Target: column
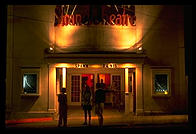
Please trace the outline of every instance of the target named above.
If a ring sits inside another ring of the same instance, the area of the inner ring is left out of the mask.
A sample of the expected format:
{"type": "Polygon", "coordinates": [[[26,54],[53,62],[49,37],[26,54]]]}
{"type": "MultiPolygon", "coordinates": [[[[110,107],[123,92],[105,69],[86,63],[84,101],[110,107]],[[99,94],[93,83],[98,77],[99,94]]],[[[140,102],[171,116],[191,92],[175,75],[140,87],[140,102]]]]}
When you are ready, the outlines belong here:
{"type": "Polygon", "coordinates": [[[134,81],[133,78],[134,80],[133,71],[129,72],[129,77],[132,77],[130,78],[133,80],[128,82],[132,82],[128,84],[132,86],[132,87],[129,88],[132,88],[132,91],[130,92],[129,93],[129,98],[130,108],[130,112],[133,113],[134,112],[133,109],[134,105],[133,107],[133,101],[134,103],[133,98],[134,98],[133,95],[133,85],[134,85],[133,82],[134,81]]]}
{"type": "Polygon", "coordinates": [[[62,75],[63,87],[64,88],[66,88],[66,68],[64,66],[62,69],[63,74],[62,75]]]}
{"type": "Polygon", "coordinates": [[[130,111],[130,101],[128,100],[130,100],[128,88],[128,68],[125,68],[125,114],[128,114],[130,111]]]}
{"type": "Polygon", "coordinates": [[[142,79],[143,81],[142,75],[143,71],[142,73],[142,66],[141,64],[137,64],[136,69],[136,113],[137,115],[142,114],[143,114],[143,109],[144,111],[143,106],[143,93],[142,89],[143,91],[142,86],[142,82],[143,84],[142,79]]]}
{"type": "Polygon", "coordinates": [[[55,98],[56,90],[55,91],[56,87],[56,69],[54,65],[49,65],[49,73],[48,71],[49,77],[49,89],[48,94],[49,92],[48,99],[48,111],[50,112],[54,112],[52,113],[56,112],[55,102],[55,98]]]}

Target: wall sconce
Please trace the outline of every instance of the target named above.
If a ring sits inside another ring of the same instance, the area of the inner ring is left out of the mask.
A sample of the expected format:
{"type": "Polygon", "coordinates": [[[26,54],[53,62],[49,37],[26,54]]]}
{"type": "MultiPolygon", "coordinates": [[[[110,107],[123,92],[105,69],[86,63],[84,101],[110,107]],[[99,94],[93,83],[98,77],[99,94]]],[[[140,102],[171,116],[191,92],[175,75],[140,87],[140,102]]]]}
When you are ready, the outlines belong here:
{"type": "Polygon", "coordinates": [[[142,49],[142,47],[139,47],[138,50],[141,51],[142,49]]]}
{"type": "Polygon", "coordinates": [[[143,53],[144,53],[144,50],[142,46],[141,46],[137,48],[137,53],[140,53],[138,54],[143,53]]]}
{"type": "Polygon", "coordinates": [[[54,53],[54,46],[50,46],[50,47],[45,49],[45,52],[48,53],[54,53]]]}

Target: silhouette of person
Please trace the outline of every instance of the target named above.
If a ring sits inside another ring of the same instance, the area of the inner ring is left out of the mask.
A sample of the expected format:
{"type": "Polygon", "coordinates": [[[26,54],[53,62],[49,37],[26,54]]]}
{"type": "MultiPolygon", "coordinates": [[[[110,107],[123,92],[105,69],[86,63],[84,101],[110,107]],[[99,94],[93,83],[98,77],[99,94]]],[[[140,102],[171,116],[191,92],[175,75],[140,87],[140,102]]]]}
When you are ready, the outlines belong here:
{"type": "Polygon", "coordinates": [[[103,125],[103,112],[104,108],[105,96],[105,91],[104,91],[102,86],[101,83],[97,83],[97,85],[96,83],[97,89],[95,93],[95,113],[97,114],[99,122],[99,126],[102,127],[103,125]]]}
{"type": "Polygon", "coordinates": [[[91,125],[91,117],[92,103],[92,94],[90,90],[90,87],[87,85],[86,80],[83,85],[82,92],[82,107],[84,111],[84,117],[85,121],[84,121],[83,125],[87,125],[87,112],[89,116],[89,125],[91,125]]]}
{"type": "Polygon", "coordinates": [[[100,87],[103,89],[105,89],[105,83],[103,83],[103,79],[101,79],[100,87]]]}
{"type": "Polygon", "coordinates": [[[62,125],[65,127],[67,127],[67,101],[66,88],[62,88],[61,90],[61,94],[58,95],[59,109],[59,118],[58,127],[61,127],[63,121],[64,124],[62,125]]]}

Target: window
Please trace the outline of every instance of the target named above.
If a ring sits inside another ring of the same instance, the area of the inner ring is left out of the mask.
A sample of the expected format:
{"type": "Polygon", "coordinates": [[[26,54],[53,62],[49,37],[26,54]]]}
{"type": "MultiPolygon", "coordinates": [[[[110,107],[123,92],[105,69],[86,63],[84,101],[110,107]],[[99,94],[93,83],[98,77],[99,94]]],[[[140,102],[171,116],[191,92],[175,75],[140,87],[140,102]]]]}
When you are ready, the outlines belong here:
{"type": "Polygon", "coordinates": [[[171,69],[152,69],[152,96],[170,96],[171,92],[171,69]]]}
{"type": "Polygon", "coordinates": [[[80,102],[80,76],[78,75],[72,75],[71,80],[71,102],[80,102]]]}
{"type": "Polygon", "coordinates": [[[40,85],[39,79],[39,75],[40,73],[39,68],[34,69],[34,68],[32,69],[22,69],[22,94],[20,95],[25,96],[38,96],[40,95],[39,88],[39,83],[40,85]]]}

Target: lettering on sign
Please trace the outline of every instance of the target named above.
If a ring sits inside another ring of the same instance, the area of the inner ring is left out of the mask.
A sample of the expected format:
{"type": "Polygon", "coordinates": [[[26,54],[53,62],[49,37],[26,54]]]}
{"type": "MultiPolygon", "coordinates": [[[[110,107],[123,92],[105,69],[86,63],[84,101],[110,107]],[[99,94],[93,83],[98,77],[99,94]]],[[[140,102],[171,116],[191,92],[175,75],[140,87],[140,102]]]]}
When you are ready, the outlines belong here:
{"type": "Polygon", "coordinates": [[[106,25],[117,25],[128,26],[129,24],[132,26],[136,26],[135,6],[133,5],[57,5],[55,9],[55,21],[54,26],[58,26],[77,25],[89,25],[93,24],[95,25],[99,24],[106,25]]]}
{"type": "Polygon", "coordinates": [[[111,63],[107,64],[103,64],[103,67],[106,68],[117,68],[117,64],[111,63]]]}
{"type": "Polygon", "coordinates": [[[75,64],[75,67],[78,68],[88,68],[88,64],[75,64]]]}

